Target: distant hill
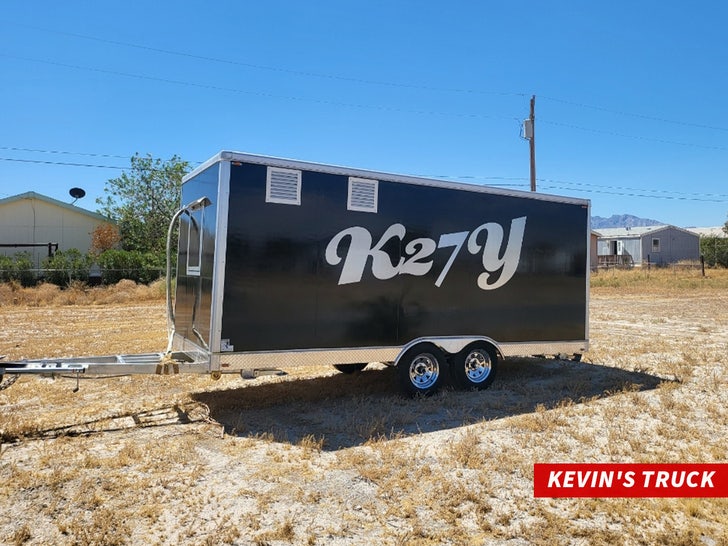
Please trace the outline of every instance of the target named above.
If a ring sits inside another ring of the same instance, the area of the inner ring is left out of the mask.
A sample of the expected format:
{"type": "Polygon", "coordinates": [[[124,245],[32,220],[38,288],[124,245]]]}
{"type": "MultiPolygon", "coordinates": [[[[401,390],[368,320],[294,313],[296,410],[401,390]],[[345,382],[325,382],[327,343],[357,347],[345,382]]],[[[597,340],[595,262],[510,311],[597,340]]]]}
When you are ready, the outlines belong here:
{"type": "Polygon", "coordinates": [[[591,219],[591,227],[596,230],[603,228],[615,228],[638,227],[660,225],[664,225],[664,222],[642,218],[627,214],[622,215],[613,215],[608,218],[597,216],[593,216],[591,219]]]}

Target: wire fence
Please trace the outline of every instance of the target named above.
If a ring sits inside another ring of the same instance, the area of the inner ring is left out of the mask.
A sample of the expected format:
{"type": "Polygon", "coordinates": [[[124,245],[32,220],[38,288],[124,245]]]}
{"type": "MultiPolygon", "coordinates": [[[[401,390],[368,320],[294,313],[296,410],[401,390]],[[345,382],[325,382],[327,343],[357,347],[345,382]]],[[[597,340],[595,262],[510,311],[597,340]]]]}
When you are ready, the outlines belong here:
{"type": "Polygon", "coordinates": [[[666,263],[656,264],[649,261],[645,261],[641,263],[635,263],[631,261],[599,261],[598,264],[592,266],[592,274],[599,274],[618,271],[619,270],[638,269],[644,272],[656,271],[678,273],[694,273],[699,276],[705,276],[706,263],[702,256],[700,260],[685,260],[673,263],[666,263]]]}
{"type": "Polygon", "coordinates": [[[104,268],[100,267],[78,268],[26,268],[0,267],[0,282],[18,282],[24,286],[33,286],[45,282],[64,286],[74,281],[80,281],[90,285],[115,284],[124,278],[139,283],[147,284],[165,276],[166,268],[156,267],[126,268],[104,268]]]}

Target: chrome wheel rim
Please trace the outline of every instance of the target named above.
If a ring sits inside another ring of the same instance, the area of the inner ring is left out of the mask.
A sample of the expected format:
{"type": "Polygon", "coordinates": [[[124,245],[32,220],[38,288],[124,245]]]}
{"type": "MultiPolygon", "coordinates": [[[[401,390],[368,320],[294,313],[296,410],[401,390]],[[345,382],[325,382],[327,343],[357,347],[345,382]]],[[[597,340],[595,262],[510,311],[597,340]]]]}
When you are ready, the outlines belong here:
{"type": "Polygon", "coordinates": [[[436,358],[432,355],[428,353],[424,353],[419,355],[411,361],[409,368],[409,377],[412,384],[419,389],[426,389],[432,387],[436,382],[439,376],[439,364],[436,358]]]}
{"type": "Polygon", "coordinates": [[[464,362],[466,378],[472,383],[478,384],[486,380],[491,373],[492,369],[490,357],[487,352],[480,350],[472,350],[466,357],[464,362]]]}

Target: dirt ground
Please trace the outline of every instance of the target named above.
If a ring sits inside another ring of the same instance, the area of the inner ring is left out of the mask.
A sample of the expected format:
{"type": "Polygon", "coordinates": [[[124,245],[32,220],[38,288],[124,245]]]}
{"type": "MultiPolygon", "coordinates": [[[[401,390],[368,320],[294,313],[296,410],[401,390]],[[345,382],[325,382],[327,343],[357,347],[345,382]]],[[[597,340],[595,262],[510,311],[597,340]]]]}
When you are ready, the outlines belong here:
{"type": "MultiPolygon", "coordinates": [[[[398,395],[392,369],[378,365],[348,376],[327,367],[296,368],[289,376],[245,380],[229,375],[216,382],[205,376],[139,376],[81,380],[77,394],[74,379],[22,378],[0,393],[0,544],[342,544],[686,544],[728,545],[728,499],[546,499],[533,497],[533,464],[539,462],[723,462],[728,461],[728,291],[696,289],[640,295],[602,287],[591,292],[590,349],[581,363],[532,358],[505,361],[493,386],[483,393],[446,390],[431,398],[411,400],[398,395]]],[[[163,301],[95,305],[0,306],[0,352],[6,359],[158,351],[167,345],[163,301]]]]}

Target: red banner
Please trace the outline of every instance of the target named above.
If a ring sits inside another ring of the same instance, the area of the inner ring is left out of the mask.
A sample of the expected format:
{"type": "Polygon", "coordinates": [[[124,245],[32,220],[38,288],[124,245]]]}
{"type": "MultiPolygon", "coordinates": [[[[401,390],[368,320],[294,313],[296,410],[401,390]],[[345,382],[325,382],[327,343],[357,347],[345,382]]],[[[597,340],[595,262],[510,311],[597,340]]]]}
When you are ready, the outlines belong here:
{"type": "Polygon", "coordinates": [[[669,464],[619,463],[535,463],[534,468],[534,497],[618,497],[622,498],[647,497],[728,497],[728,463],[691,463],[669,464]]]}

